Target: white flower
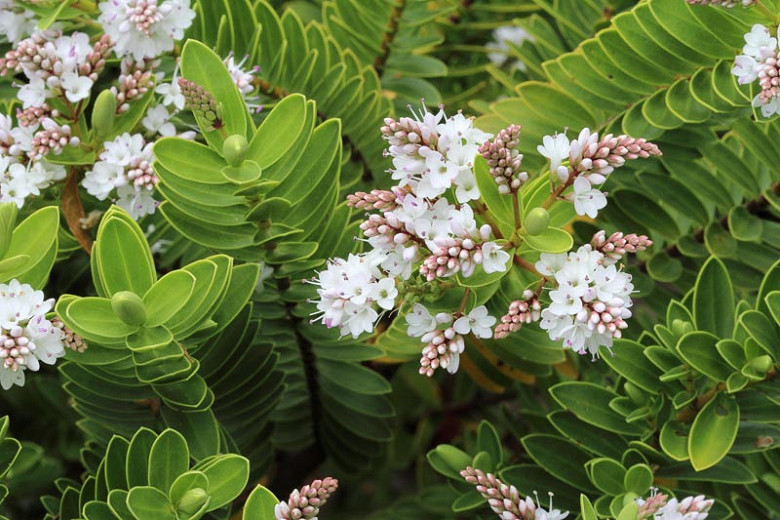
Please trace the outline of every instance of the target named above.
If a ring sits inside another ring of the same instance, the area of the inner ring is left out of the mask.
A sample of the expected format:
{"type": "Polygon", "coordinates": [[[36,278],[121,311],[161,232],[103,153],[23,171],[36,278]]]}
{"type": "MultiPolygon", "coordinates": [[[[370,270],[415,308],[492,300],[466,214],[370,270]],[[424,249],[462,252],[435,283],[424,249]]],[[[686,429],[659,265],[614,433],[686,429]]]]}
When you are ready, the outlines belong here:
{"type": "Polygon", "coordinates": [[[380,307],[386,310],[390,310],[394,308],[395,303],[395,299],[398,295],[398,291],[395,285],[395,280],[392,278],[381,278],[375,285],[373,293],[373,298],[380,307]]]}
{"type": "MultiPolygon", "coordinates": [[[[360,255],[350,254],[347,259],[336,258],[329,261],[326,269],[310,282],[321,287],[317,291],[321,299],[316,302],[319,317],[312,321],[322,321],[328,328],[339,327],[342,335],[349,333],[356,339],[362,332],[371,332],[379,315],[373,307],[374,303],[372,297],[376,286],[375,282],[382,277],[377,265],[385,258],[382,254],[368,253],[360,255]]],[[[385,305],[389,298],[395,299],[390,289],[383,283],[380,287],[380,295],[383,290],[387,293],[383,298],[385,305]]]]}
{"type": "Polygon", "coordinates": [[[752,100],[752,106],[761,109],[761,112],[764,117],[770,117],[775,114],[780,112],[780,97],[775,96],[767,103],[763,103],[763,102],[758,95],[752,100]]]}
{"type": "Polygon", "coordinates": [[[170,83],[161,83],[155,88],[155,92],[163,96],[161,102],[165,107],[174,106],[176,110],[182,110],[185,106],[186,100],[179,85],[177,80],[178,74],[178,65],[174,71],[173,76],[170,83]]]}
{"type": "Polygon", "coordinates": [[[54,299],[45,300],[42,291],[37,291],[27,284],[21,284],[16,280],[12,280],[7,284],[0,284],[0,386],[6,390],[15,385],[23,385],[25,381],[24,371],[28,369],[32,371],[38,371],[41,362],[48,364],[54,364],[58,358],[64,356],[63,332],[44,317],[53,307],[54,299]]]}
{"type": "Polygon", "coordinates": [[[752,56],[744,55],[740,55],[735,58],[735,65],[731,71],[732,74],[738,77],[739,84],[746,84],[751,82],[758,78],[757,64],[756,60],[752,56]]]}
{"type": "Polygon", "coordinates": [[[758,59],[762,58],[765,53],[774,51],[777,47],[777,38],[772,37],[768,28],[760,24],[754,24],[750,32],[745,34],[744,37],[746,43],[743,49],[743,53],[754,58],[758,59]]]}
{"type": "Polygon", "coordinates": [[[244,98],[249,94],[253,92],[255,88],[253,84],[254,78],[254,74],[260,69],[257,66],[253,67],[250,72],[241,69],[250,55],[245,55],[243,59],[237,63],[235,62],[233,53],[231,52],[223,61],[239,91],[244,98]]]}
{"type": "Polygon", "coordinates": [[[592,218],[596,218],[599,209],[603,209],[607,204],[606,196],[599,190],[591,187],[590,182],[583,177],[577,177],[573,184],[573,193],[569,196],[573,201],[575,210],[578,215],[586,215],[592,218]]]}
{"type": "Polygon", "coordinates": [[[461,169],[455,180],[456,188],[455,196],[458,202],[463,204],[471,200],[477,200],[480,196],[480,192],[476,182],[476,179],[473,173],[470,169],[461,169]]]}
{"type": "Polygon", "coordinates": [[[426,307],[419,303],[416,303],[413,307],[411,312],[406,315],[406,320],[408,325],[407,332],[410,337],[421,337],[435,329],[437,325],[437,321],[435,317],[430,314],[426,307]]]}
{"type": "Polygon", "coordinates": [[[94,196],[99,200],[105,200],[109,195],[113,189],[128,182],[124,176],[124,168],[116,164],[103,161],[98,161],[90,171],[86,172],[82,185],[90,195],[94,196]]]}
{"type": "MultiPolygon", "coordinates": [[[[508,42],[520,47],[525,40],[534,41],[534,39],[526,30],[521,27],[515,26],[503,26],[496,28],[493,32],[493,37],[494,41],[488,42],[485,46],[495,51],[488,53],[488,59],[497,65],[502,65],[506,62],[510,50],[508,42]]],[[[525,66],[521,61],[517,61],[512,65],[521,70],[525,70],[525,66]]]]}
{"type": "Polygon", "coordinates": [[[77,102],[89,97],[93,83],[93,82],[89,77],[81,76],[76,72],[69,72],[62,75],[60,83],[68,100],[72,102],[77,102]]]}
{"type": "Polygon", "coordinates": [[[29,83],[23,85],[18,91],[17,96],[23,103],[23,108],[27,108],[33,106],[42,106],[45,102],[47,94],[46,91],[46,85],[42,78],[35,76],[30,79],[29,83]]]}
{"type": "Polygon", "coordinates": [[[486,307],[483,305],[474,308],[470,313],[457,319],[453,324],[453,328],[458,334],[465,335],[471,333],[480,338],[491,338],[493,334],[491,329],[498,319],[489,315],[486,307]]]}
{"type": "Polygon", "coordinates": [[[510,259],[510,255],[494,242],[485,242],[482,246],[482,265],[485,272],[486,273],[502,272],[507,270],[507,263],[510,259]]]}
{"type": "Polygon", "coordinates": [[[137,61],[147,58],[154,58],[173,49],[174,41],[183,38],[184,32],[191,24],[196,14],[190,7],[190,0],[105,0],[99,5],[101,13],[97,21],[103,26],[105,33],[116,41],[115,51],[119,56],[130,55],[137,61]]]}
{"type": "Polygon", "coordinates": [[[151,190],[139,189],[132,185],[125,185],[117,188],[117,197],[116,204],[124,209],[136,220],[146,215],[153,214],[159,204],[154,198],[151,190]]]}
{"type": "Polygon", "coordinates": [[[543,145],[536,146],[540,154],[549,159],[551,163],[550,171],[560,175],[558,171],[564,160],[568,159],[569,155],[570,145],[569,140],[565,134],[557,134],[553,136],[548,135],[543,137],[543,145]]]}
{"type": "Polygon", "coordinates": [[[176,133],[176,128],[170,121],[172,116],[164,105],[157,105],[147,110],[146,115],[142,121],[144,128],[153,133],[158,133],[164,137],[174,136],[176,133]]]}

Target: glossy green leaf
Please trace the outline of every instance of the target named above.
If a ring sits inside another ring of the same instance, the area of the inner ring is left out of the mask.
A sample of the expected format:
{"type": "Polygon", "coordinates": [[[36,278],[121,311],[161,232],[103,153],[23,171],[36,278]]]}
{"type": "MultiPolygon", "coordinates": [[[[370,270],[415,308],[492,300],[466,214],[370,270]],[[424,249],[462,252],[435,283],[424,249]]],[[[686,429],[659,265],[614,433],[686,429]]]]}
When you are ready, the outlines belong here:
{"type": "Polygon", "coordinates": [[[721,338],[730,338],[734,327],[734,295],[730,277],[724,265],[719,259],[712,257],[704,265],[697,278],[693,298],[693,312],[697,327],[701,330],[708,331],[721,338]]]}
{"type": "Polygon", "coordinates": [[[735,440],[739,423],[739,408],[734,398],[721,393],[719,393],[701,409],[693,422],[688,440],[688,448],[693,468],[699,471],[715,466],[729,451],[735,440]]]}
{"type": "Polygon", "coordinates": [[[229,503],[241,493],[247,484],[249,476],[249,461],[244,457],[234,454],[220,455],[212,461],[205,459],[195,466],[195,469],[202,468],[201,470],[208,479],[209,485],[208,491],[211,498],[210,509],[217,509],[229,503]]]}
{"type": "Polygon", "coordinates": [[[275,506],[279,501],[271,491],[261,485],[257,485],[250,494],[244,506],[243,513],[243,520],[275,520],[274,510],[275,506]]]}
{"type": "Polygon", "coordinates": [[[153,487],[145,486],[133,487],[129,492],[127,498],[127,506],[136,518],[153,518],[156,520],[176,520],[173,506],[168,499],[165,493],[153,487]]]}
{"type": "Polygon", "coordinates": [[[190,272],[183,270],[176,270],[165,275],[152,285],[143,297],[143,301],[148,317],[145,323],[145,327],[155,327],[166,323],[185,305],[191,296],[197,280],[190,272]]]}
{"type": "MultiPolygon", "coordinates": [[[[149,484],[166,494],[177,477],[189,469],[189,452],[186,441],[182,435],[174,430],[169,429],[161,433],[152,446],[149,457],[148,480],[149,484]]],[[[131,497],[128,497],[129,505],[131,497]]]]}

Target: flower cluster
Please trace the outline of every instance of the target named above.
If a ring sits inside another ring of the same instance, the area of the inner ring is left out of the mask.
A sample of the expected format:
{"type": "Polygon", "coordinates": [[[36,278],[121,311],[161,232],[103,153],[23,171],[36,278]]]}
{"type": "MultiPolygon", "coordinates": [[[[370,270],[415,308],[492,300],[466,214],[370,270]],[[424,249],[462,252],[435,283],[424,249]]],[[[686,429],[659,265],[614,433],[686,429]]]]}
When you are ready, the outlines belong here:
{"type": "Polygon", "coordinates": [[[70,135],[70,128],[57,125],[53,120],[47,117],[35,122],[29,120],[27,126],[14,126],[11,117],[0,115],[0,202],[14,202],[20,209],[28,197],[40,195],[41,190],[55,182],[65,178],[66,172],[64,166],[52,164],[41,157],[49,152],[60,153],[62,147],[77,144],[78,140],[70,135]],[[44,129],[38,129],[43,125],[44,129]]]}
{"type": "Polygon", "coordinates": [[[735,57],[735,65],[731,72],[738,77],[739,84],[746,84],[757,80],[761,90],[754,98],[752,103],[754,107],[759,107],[764,117],[769,117],[780,112],[780,49],[778,49],[778,38],[771,35],[770,30],[763,25],[757,24],[744,37],[746,43],[743,48],[743,54],[735,57]]]}
{"type": "Polygon", "coordinates": [[[653,489],[650,496],[646,499],[637,499],[636,501],[638,508],[638,520],[652,519],[655,520],[705,520],[708,516],[708,512],[714,504],[714,500],[705,498],[704,495],[690,496],[680,501],[675,498],[668,500],[668,496],[662,493],[658,493],[653,489]]]}
{"type": "Polygon", "coordinates": [[[120,56],[130,56],[137,61],[147,58],[154,58],[174,49],[174,40],[180,40],[195,17],[195,12],[191,9],[189,0],[111,0],[101,2],[99,6],[101,13],[98,19],[106,35],[110,36],[116,43],[115,52],[120,56]]]}
{"type": "Polygon", "coordinates": [[[104,143],[104,150],[90,171],[86,172],[83,184],[88,193],[100,200],[105,200],[115,190],[116,197],[115,203],[125,209],[136,219],[155,211],[157,203],[151,194],[158,180],[152,168],[153,157],[152,150],[152,143],[146,143],[141,135],[125,133],[111,141],[104,143]]]}
{"type": "Polygon", "coordinates": [[[539,153],[550,160],[550,169],[553,179],[557,178],[562,184],[562,188],[573,186],[573,190],[565,197],[573,203],[578,215],[586,215],[594,219],[599,211],[607,205],[606,194],[594,187],[603,184],[609,174],[629,160],[661,155],[659,148],[654,144],[641,138],[637,139],[625,135],[615,136],[609,134],[601,138],[587,128],[583,128],[576,139],[570,141],[564,133],[543,137],[543,145],[538,146],[539,153]]]}
{"type": "Polygon", "coordinates": [[[324,271],[318,273],[319,277],[310,282],[320,286],[317,291],[321,299],[316,302],[319,316],[317,320],[321,320],[328,328],[339,327],[343,336],[348,332],[356,339],[362,332],[371,332],[379,316],[376,306],[386,311],[393,309],[398,292],[393,278],[383,277],[377,265],[383,258],[379,255],[371,253],[360,255],[350,254],[347,259],[336,258],[330,261],[324,271]]]}
{"type": "Polygon", "coordinates": [[[442,108],[435,114],[426,110],[415,118],[403,117],[397,121],[391,118],[385,119],[385,125],[381,129],[383,136],[390,144],[387,153],[393,160],[392,178],[399,181],[400,188],[407,186],[419,197],[433,199],[442,195],[449,189],[454,187],[456,200],[461,203],[478,199],[480,195],[473,172],[473,161],[481,145],[492,136],[474,127],[472,119],[467,118],[460,113],[447,118],[442,108]]]}
{"type": "MultiPolygon", "coordinates": [[[[396,279],[409,280],[415,272],[428,282],[458,274],[469,278],[479,265],[487,273],[506,271],[510,257],[498,243],[489,240],[492,232],[490,225],[478,225],[468,201],[479,197],[473,170],[473,161],[479,148],[490,136],[473,127],[472,121],[459,114],[447,119],[442,111],[436,114],[425,112],[417,118],[386,119],[382,132],[389,145],[388,154],[393,157],[393,176],[401,183],[390,190],[374,190],[369,193],[359,192],[347,197],[350,206],[379,212],[369,214],[360,227],[372,251],[363,255],[350,255],[348,260],[334,259],[314,283],[320,285],[317,307],[327,327],[339,326],[356,337],[363,332],[370,332],[379,315],[375,306],[387,311],[395,308],[396,279]],[[442,196],[449,188],[454,188],[458,206],[442,196]],[[374,286],[383,293],[374,293],[374,286]]],[[[423,372],[430,375],[439,365],[453,372],[458,368],[457,357],[463,350],[463,326],[458,326],[450,332],[427,330],[418,334],[427,345],[423,352],[423,372]]],[[[450,316],[450,321],[458,320],[459,316],[450,316]]],[[[484,337],[491,337],[489,329],[484,337]]]]}
{"type": "Polygon", "coordinates": [[[325,479],[313,481],[310,485],[303,486],[300,491],[296,489],[290,495],[287,501],[282,501],[275,506],[274,512],[276,520],[317,520],[320,509],[338,488],[338,480],[327,476],[325,479]]]}
{"type": "Polygon", "coordinates": [[[32,36],[20,42],[0,60],[0,74],[5,75],[11,72],[22,72],[28,82],[19,89],[18,97],[23,103],[23,107],[42,107],[47,99],[63,96],[71,103],[79,102],[89,97],[92,86],[102,69],[113,46],[111,38],[105,35],[91,45],[88,34],[76,32],[70,35],[64,35],[57,30],[37,31],[32,36]]]}
{"type": "Polygon", "coordinates": [[[38,371],[41,363],[52,365],[65,354],[63,339],[64,335],[61,329],[54,325],[45,316],[54,306],[54,299],[45,300],[42,291],[37,291],[27,284],[21,284],[15,279],[6,284],[0,284],[0,386],[6,390],[15,385],[24,386],[25,378],[25,370],[38,371]]]}
{"type": "Polygon", "coordinates": [[[757,0],[687,0],[688,3],[694,5],[704,5],[719,6],[727,8],[732,8],[737,5],[741,5],[744,7],[748,7],[755,4],[757,0]]]}
{"type": "Polygon", "coordinates": [[[540,327],[547,331],[551,340],[563,340],[563,346],[582,354],[590,352],[595,360],[600,346],[611,347],[613,338],[620,338],[627,325],[625,320],[631,316],[632,301],[630,295],[633,290],[630,275],[612,265],[604,265],[604,255],[588,244],[569,254],[542,254],[535,267],[541,274],[550,277],[558,286],[550,292],[551,304],[541,312],[540,327]]]}
{"type": "Polygon", "coordinates": [[[489,315],[486,306],[476,306],[469,314],[464,314],[460,311],[453,314],[443,312],[433,316],[423,304],[416,303],[407,315],[408,333],[410,337],[421,337],[421,341],[426,344],[422,352],[419,373],[431,377],[437,368],[444,368],[450,373],[455,373],[459,366],[459,356],[465,349],[464,337],[470,333],[479,338],[490,338],[492,334],[491,328],[496,322],[496,318],[489,315]],[[444,329],[438,328],[440,324],[445,325],[444,329]]]}
{"type": "MultiPolygon", "coordinates": [[[[515,26],[503,26],[496,28],[493,32],[493,41],[487,43],[486,47],[492,51],[487,54],[488,59],[496,65],[501,66],[505,65],[509,60],[510,49],[509,44],[520,47],[526,41],[534,42],[534,38],[526,30],[521,27],[515,26]]],[[[517,59],[510,65],[522,71],[526,70],[526,65],[517,59]]]]}
{"type": "Polygon", "coordinates": [[[558,509],[554,509],[552,505],[553,494],[549,492],[550,500],[549,509],[542,508],[537,499],[537,504],[527,496],[524,500],[520,496],[519,491],[513,486],[509,486],[490,473],[485,474],[482,470],[469,467],[459,473],[470,484],[474,485],[476,489],[487,501],[491,509],[503,520],[563,520],[569,516],[569,512],[562,512],[558,509]]]}
{"type": "Polygon", "coordinates": [[[626,235],[618,231],[607,237],[605,231],[599,230],[592,238],[590,244],[593,249],[602,253],[604,257],[601,262],[605,265],[616,264],[626,253],[635,253],[646,249],[653,243],[647,236],[632,234],[626,235]]]}

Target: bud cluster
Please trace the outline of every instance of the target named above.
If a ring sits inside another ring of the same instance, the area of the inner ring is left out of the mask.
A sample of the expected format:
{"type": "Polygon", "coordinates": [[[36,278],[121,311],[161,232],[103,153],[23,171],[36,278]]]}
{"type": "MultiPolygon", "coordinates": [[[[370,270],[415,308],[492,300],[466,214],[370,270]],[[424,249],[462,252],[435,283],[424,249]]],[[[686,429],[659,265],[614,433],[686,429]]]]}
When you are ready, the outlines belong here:
{"type": "Polygon", "coordinates": [[[605,265],[616,264],[626,253],[634,253],[645,250],[653,244],[653,241],[649,239],[646,235],[641,235],[631,234],[625,235],[621,232],[616,232],[607,237],[603,229],[594,234],[590,243],[592,247],[595,251],[600,251],[604,256],[601,263],[605,265]]]}
{"type": "Polygon", "coordinates": [[[550,499],[550,505],[547,511],[528,497],[522,499],[516,487],[507,485],[490,473],[485,473],[481,470],[469,466],[460,472],[461,476],[470,484],[474,485],[476,489],[487,501],[491,509],[504,520],[562,520],[568,516],[569,512],[562,512],[552,507],[552,493],[549,493],[550,499]]]}
{"type": "Polygon", "coordinates": [[[116,99],[117,113],[123,113],[130,109],[130,102],[146,94],[150,88],[154,87],[154,78],[153,69],[159,61],[149,60],[135,61],[131,59],[127,58],[121,61],[121,70],[116,86],[111,87],[111,91],[114,95],[116,99]]]}
{"type": "Polygon", "coordinates": [[[300,490],[294,490],[290,495],[287,501],[283,501],[276,505],[274,513],[276,520],[315,520],[319,513],[320,508],[324,505],[330,497],[338,489],[338,480],[327,476],[325,479],[313,481],[311,484],[303,486],[300,490]]]}
{"type": "Polygon", "coordinates": [[[212,94],[196,83],[185,78],[178,78],[178,83],[182,93],[186,101],[186,106],[198,117],[207,121],[216,129],[221,128],[223,124],[221,117],[219,108],[212,94]]]}
{"type": "Polygon", "coordinates": [[[46,117],[41,120],[41,125],[43,128],[35,133],[32,140],[32,150],[27,153],[31,159],[37,160],[50,153],[57,155],[61,153],[66,146],[78,147],[80,143],[80,139],[72,135],[70,124],[60,125],[51,118],[46,117]]]}
{"type": "Polygon", "coordinates": [[[517,191],[528,179],[528,173],[521,170],[523,155],[519,153],[517,149],[522,126],[513,124],[499,132],[492,142],[488,140],[479,148],[479,152],[487,161],[490,168],[490,172],[498,186],[499,193],[506,194],[517,191]]]}
{"type": "Polygon", "coordinates": [[[387,190],[379,190],[375,189],[368,193],[360,191],[347,196],[348,206],[360,209],[391,211],[396,208],[403,196],[403,191],[397,188],[393,191],[387,190]]]}
{"type": "Polygon", "coordinates": [[[499,325],[495,328],[494,335],[494,339],[501,339],[518,330],[525,324],[539,321],[541,314],[541,304],[538,297],[533,291],[526,289],[523,293],[523,300],[515,300],[510,303],[507,314],[501,317],[499,325]]]}

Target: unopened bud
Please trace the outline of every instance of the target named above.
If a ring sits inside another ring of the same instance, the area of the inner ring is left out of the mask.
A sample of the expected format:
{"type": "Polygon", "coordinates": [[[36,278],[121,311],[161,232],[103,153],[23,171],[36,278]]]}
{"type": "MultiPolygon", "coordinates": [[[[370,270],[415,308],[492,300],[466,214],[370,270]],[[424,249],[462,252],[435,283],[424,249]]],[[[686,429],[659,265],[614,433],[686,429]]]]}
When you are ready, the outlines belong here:
{"type": "Polygon", "coordinates": [[[526,217],[524,224],[524,228],[528,234],[534,236],[542,234],[548,227],[550,218],[549,214],[545,208],[538,207],[531,210],[526,217]]]}
{"type": "Polygon", "coordinates": [[[752,359],[749,363],[750,367],[754,369],[760,373],[765,373],[771,369],[773,364],[772,358],[768,355],[762,355],[752,359]]]}
{"type": "Polygon", "coordinates": [[[93,129],[98,138],[102,139],[106,138],[110,134],[114,127],[114,123],[117,109],[117,104],[115,96],[110,90],[103,90],[96,99],[93,109],[91,120],[93,129]]]}
{"type": "Polygon", "coordinates": [[[224,141],[222,151],[226,161],[230,166],[237,167],[242,164],[246,156],[248,149],[248,144],[247,139],[242,135],[236,134],[230,136],[224,141]]]}
{"type": "Polygon", "coordinates": [[[139,326],[144,324],[147,319],[146,310],[142,299],[135,293],[128,291],[121,291],[114,294],[111,298],[111,307],[115,314],[125,323],[129,325],[139,326]]]}
{"type": "Polygon", "coordinates": [[[194,488],[187,491],[181,499],[176,505],[177,510],[183,513],[190,515],[197,513],[204,504],[208,501],[209,497],[208,493],[203,488],[194,488]]]}

